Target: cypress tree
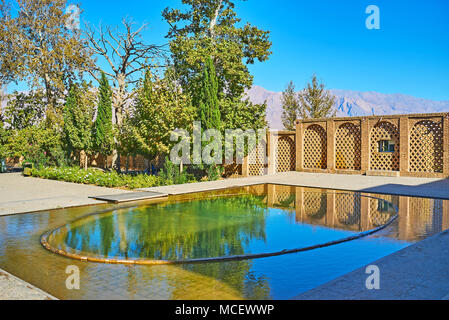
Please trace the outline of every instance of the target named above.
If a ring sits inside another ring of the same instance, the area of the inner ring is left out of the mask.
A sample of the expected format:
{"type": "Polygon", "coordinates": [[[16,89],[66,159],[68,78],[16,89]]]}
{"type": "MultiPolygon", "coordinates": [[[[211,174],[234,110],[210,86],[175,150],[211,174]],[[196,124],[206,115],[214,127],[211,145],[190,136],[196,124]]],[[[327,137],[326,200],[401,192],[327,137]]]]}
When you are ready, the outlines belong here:
{"type": "Polygon", "coordinates": [[[106,76],[104,72],[102,72],[100,81],[99,86],[99,100],[97,108],[97,115],[94,128],[95,142],[95,147],[96,151],[101,153],[106,156],[112,152],[114,145],[113,135],[112,120],[112,92],[108,81],[106,76]]]}
{"type": "Polygon", "coordinates": [[[202,127],[205,130],[210,129],[214,129],[221,130],[221,117],[219,105],[218,94],[218,80],[216,74],[215,68],[211,58],[209,56],[205,63],[202,81],[200,89],[199,97],[199,117],[201,121],[202,127]]]}
{"type": "MultiPolygon", "coordinates": [[[[205,63],[204,67],[202,80],[200,85],[199,100],[199,117],[201,121],[202,131],[210,129],[216,129],[220,131],[222,129],[220,108],[218,95],[219,87],[215,68],[211,57],[208,57],[205,63]]],[[[216,180],[221,174],[221,168],[216,166],[217,165],[214,164],[206,166],[206,172],[209,180],[216,180]]],[[[214,140],[210,143],[214,151],[220,148],[217,141],[214,140]]],[[[207,144],[203,143],[203,147],[207,144]]]]}

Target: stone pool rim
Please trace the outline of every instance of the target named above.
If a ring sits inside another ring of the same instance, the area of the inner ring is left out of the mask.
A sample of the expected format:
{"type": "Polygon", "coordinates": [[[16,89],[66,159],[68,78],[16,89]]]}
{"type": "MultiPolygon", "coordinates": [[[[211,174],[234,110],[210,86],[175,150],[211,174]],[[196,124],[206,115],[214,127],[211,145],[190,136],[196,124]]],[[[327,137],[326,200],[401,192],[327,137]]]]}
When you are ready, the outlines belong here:
{"type": "MultiPolygon", "coordinates": [[[[322,189],[324,190],[346,194],[358,194],[359,196],[388,202],[397,213],[383,225],[376,228],[358,233],[354,235],[336,240],[310,246],[291,249],[285,249],[281,251],[266,253],[259,253],[240,255],[213,257],[188,259],[172,260],[140,259],[122,259],[93,257],[69,252],[53,247],[48,241],[50,235],[67,225],[67,223],[47,231],[40,238],[40,243],[44,248],[53,253],[69,258],[81,261],[108,264],[133,265],[176,265],[202,263],[213,263],[231,261],[237,261],[266,258],[302,252],[311,251],[317,249],[333,246],[355,240],[364,238],[377,233],[385,229],[399,218],[398,207],[394,204],[382,198],[362,194],[361,192],[341,192],[340,190],[326,189],[322,189]]],[[[104,211],[89,214],[74,220],[68,223],[73,223],[88,217],[106,213],[111,211],[104,211]]],[[[169,201],[169,198],[163,198],[164,202],[169,201]]],[[[205,191],[196,193],[206,193],[209,191],[205,191]]]]}

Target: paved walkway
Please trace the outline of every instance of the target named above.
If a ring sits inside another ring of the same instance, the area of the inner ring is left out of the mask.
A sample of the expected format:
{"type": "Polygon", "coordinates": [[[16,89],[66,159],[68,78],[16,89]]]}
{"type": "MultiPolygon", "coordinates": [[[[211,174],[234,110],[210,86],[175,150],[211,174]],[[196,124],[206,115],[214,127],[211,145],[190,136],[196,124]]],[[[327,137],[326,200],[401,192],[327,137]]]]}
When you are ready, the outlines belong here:
{"type": "Polygon", "coordinates": [[[9,214],[22,213],[80,206],[97,204],[105,202],[90,199],[89,196],[98,196],[108,194],[120,194],[129,191],[71,183],[29,177],[25,177],[20,173],[11,173],[7,174],[0,174],[0,216],[9,214]]]}
{"type": "Polygon", "coordinates": [[[56,298],[35,287],[30,284],[25,282],[18,278],[0,269],[0,300],[56,300],[56,298]]]}

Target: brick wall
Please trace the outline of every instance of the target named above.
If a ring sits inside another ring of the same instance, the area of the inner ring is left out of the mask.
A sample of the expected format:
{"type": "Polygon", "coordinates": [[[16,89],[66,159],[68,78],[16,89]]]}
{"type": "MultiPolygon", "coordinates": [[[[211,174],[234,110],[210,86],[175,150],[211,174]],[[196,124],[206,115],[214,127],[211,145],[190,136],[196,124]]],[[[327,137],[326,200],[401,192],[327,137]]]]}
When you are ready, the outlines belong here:
{"type": "Polygon", "coordinates": [[[433,177],[449,177],[449,113],[434,113],[432,114],[422,114],[358,117],[322,119],[298,120],[296,128],[296,171],[396,176],[433,177]],[[395,145],[386,151],[379,145],[395,145]]]}

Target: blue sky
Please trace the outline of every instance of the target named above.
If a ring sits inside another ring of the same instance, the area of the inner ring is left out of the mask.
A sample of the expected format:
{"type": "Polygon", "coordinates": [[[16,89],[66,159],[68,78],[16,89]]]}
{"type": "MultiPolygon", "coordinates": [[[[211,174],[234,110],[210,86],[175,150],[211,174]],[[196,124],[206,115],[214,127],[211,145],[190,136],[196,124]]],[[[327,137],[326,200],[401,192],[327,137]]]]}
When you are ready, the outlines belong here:
{"type": "MultiPolygon", "coordinates": [[[[330,88],[363,91],[375,91],[385,93],[401,93],[436,100],[449,100],[449,0],[370,0],[314,0],[254,0],[242,1],[236,0],[237,10],[242,19],[271,32],[272,48],[273,54],[268,61],[249,66],[254,78],[254,84],[273,91],[282,91],[290,80],[294,81],[298,89],[304,86],[314,73],[330,88]],[[364,11],[368,5],[377,5],[380,10],[380,30],[368,30],[365,26],[365,21],[368,16],[364,11]]],[[[150,28],[145,34],[145,40],[151,43],[162,44],[167,42],[164,36],[169,28],[159,14],[167,6],[179,6],[181,0],[81,0],[81,6],[83,10],[82,19],[97,24],[101,21],[106,24],[118,24],[123,16],[129,15],[139,22],[149,22],[150,28]]]]}

